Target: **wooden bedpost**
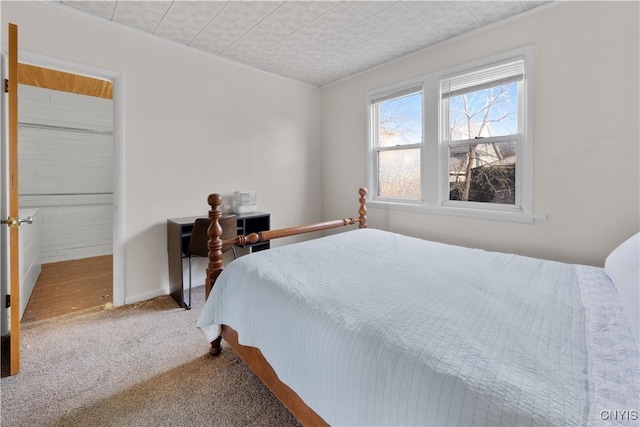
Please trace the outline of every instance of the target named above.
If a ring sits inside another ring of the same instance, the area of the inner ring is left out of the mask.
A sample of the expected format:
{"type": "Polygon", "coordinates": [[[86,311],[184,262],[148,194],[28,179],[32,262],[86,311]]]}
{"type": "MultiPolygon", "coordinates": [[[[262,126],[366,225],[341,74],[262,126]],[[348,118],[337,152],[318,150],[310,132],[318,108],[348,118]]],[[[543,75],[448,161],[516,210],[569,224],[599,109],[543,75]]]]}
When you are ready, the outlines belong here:
{"type": "Polygon", "coordinates": [[[360,205],[359,212],[358,210],[359,216],[359,228],[367,228],[367,220],[366,213],[367,215],[366,200],[367,192],[368,192],[366,188],[363,187],[359,189],[360,200],[359,198],[360,205]]]}
{"type": "MultiPolygon", "coordinates": [[[[221,238],[223,230],[219,222],[221,215],[220,206],[222,203],[222,198],[220,194],[210,194],[208,198],[208,203],[211,208],[208,213],[211,222],[208,231],[209,238],[208,245],[208,265],[206,271],[206,279],[205,286],[206,298],[208,298],[211,290],[215,281],[223,269],[222,256],[222,240],[221,238]]],[[[221,336],[211,342],[210,353],[215,356],[219,355],[221,351],[221,336]]]]}
{"type": "MultiPolygon", "coordinates": [[[[325,230],[354,224],[358,222],[359,228],[367,228],[367,211],[366,204],[367,188],[359,188],[359,218],[353,217],[313,224],[279,229],[256,232],[246,235],[239,235],[232,239],[222,240],[223,229],[220,223],[222,198],[220,194],[209,194],[208,203],[211,208],[208,213],[211,222],[208,229],[208,265],[206,271],[206,298],[208,299],[215,282],[223,269],[222,256],[222,245],[233,245],[244,246],[248,244],[253,244],[278,238],[325,230]]],[[[221,336],[211,343],[210,353],[215,356],[221,353],[221,336]]]]}
{"type": "Polygon", "coordinates": [[[223,266],[222,259],[222,228],[219,222],[221,215],[220,206],[222,203],[222,197],[218,194],[210,194],[208,198],[208,203],[211,208],[208,213],[211,222],[208,231],[209,240],[208,243],[208,265],[206,271],[206,297],[208,297],[214,282],[222,270],[223,266]]]}

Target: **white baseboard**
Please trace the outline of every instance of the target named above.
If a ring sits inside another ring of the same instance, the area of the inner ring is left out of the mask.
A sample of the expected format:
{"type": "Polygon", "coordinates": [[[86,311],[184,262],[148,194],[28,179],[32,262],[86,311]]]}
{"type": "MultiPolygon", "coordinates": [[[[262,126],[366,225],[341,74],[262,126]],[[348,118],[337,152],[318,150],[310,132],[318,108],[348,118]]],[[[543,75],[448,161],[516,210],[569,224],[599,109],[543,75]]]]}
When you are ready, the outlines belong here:
{"type": "MultiPolygon", "coordinates": [[[[132,304],[158,297],[170,294],[170,289],[167,287],[155,290],[135,295],[125,298],[125,305],[132,304]]],[[[202,286],[204,286],[205,279],[201,279],[203,280],[192,284],[192,289],[202,286]]],[[[185,290],[189,289],[185,285],[185,290]]]]}
{"type": "Polygon", "coordinates": [[[158,297],[161,296],[170,294],[170,290],[167,286],[166,288],[158,289],[151,291],[135,295],[130,296],[125,298],[125,305],[132,304],[158,297]]]}

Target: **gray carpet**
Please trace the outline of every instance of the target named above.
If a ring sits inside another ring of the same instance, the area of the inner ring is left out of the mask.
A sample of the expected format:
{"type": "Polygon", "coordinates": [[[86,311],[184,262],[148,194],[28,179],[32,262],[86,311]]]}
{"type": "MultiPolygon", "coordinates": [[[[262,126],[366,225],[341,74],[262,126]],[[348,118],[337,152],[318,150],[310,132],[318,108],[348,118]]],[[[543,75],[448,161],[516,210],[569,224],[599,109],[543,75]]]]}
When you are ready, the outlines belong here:
{"type": "Polygon", "coordinates": [[[204,287],[195,288],[193,310],[181,310],[170,297],[162,297],[134,305],[106,310],[94,310],[22,325],[21,371],[18,375],[1,379],[1,423],[3,427],[16,426],[196,426],[218,425],[235,426],[255,425],[284,426],[297,424],[291,415],[227,346],[218,358],[208,355],[208,343],[195,324],[204,301],[204,287]]]}

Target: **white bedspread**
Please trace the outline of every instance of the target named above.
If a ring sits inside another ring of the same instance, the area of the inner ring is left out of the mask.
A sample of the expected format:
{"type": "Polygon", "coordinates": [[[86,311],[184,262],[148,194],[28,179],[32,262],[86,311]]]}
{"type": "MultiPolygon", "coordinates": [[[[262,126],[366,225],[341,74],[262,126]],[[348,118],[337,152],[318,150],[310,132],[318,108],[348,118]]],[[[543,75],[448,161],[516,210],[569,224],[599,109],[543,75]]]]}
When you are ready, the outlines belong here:
{"type": "Polygon", "coordinates": [[[440,244],[372,229],[362,229],[268,250],[239,258],[228,265],[218,279],[197,324],[211,341],[219,334],[219,324],[227,324],[238,332],[240,344],[259,347],[282,381],[290,386],[306,403],[331,425],[586,425],[591,424],[618,425],[623,416],[614,411],[638,411],[638,349],[615,301],[616,293],[601,269],[440,244]],[[613,413],[618,419],[611,423],[613,413]]]}

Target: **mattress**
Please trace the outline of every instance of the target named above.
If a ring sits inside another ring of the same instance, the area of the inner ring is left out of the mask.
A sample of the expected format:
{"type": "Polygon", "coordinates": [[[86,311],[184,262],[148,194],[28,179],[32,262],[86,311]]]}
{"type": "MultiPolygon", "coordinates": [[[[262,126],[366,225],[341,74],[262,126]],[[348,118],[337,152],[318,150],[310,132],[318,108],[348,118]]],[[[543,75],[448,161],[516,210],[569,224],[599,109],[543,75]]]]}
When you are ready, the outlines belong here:
{"type": "Polygon", "coordinates": [[[360,229],[251,254],[231,262],[219,276],[197,323],[210,341],[216,338],[223,323],[237,330],[240,344],[259,348],[282,382],[292,388],[314,411],[331,425],[609,425],[615,415],[617,424],[633,423],[638,411],[638,348],[621,313],[616,291],[602,269],[441,244],[374,229],[360,229]]]}

